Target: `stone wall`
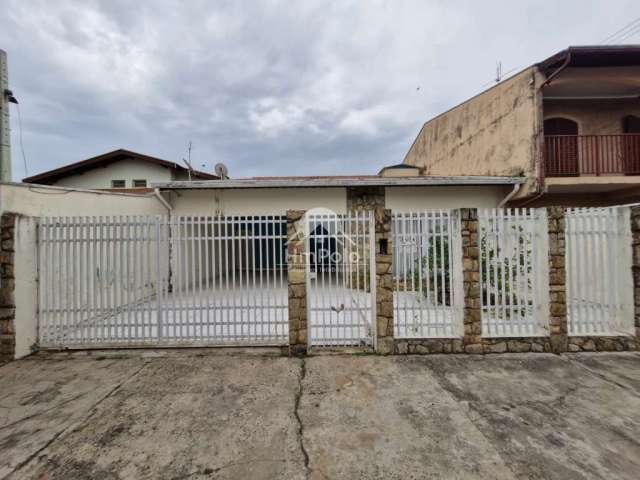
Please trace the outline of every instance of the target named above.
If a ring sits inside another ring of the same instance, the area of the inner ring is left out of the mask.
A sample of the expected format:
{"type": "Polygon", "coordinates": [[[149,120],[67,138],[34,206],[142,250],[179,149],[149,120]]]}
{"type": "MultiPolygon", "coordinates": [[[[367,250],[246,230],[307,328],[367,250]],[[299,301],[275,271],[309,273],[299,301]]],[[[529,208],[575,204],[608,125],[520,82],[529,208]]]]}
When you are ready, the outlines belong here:
{"type": "Polygon", "coordinates": [[[563,207],[547,207],[549,254],[549,321],[551,348],[553,352],[560,353],[567,350],[567,314],[566,297],[565,244],[565,216],[563,207]]]}
{"type": "Polygon", "coordinates": [[[463,350],[468,353],[483,353],[483,348],[481,334],[481,304],[480,269],[479,258],[480,254],[479,241],[479,223],[476,209],[460,209],[461,221],[462,257],[464,305],[463,321],[464,325],[463,350]]]}
{"type": "Polygon", "coordinates": [[[385,208],[385,187],[347,187],[347,212],[369,210],[380,208],[385,208]]]}
{"type": "Polygon", "coordinates": [[[306,271],[305,255],[304,220],[305,211],[299,210],[288,210],[287,215],[287,238],[288,286],[289,345],[289,354],[298,356],[306,354],[308,347],[307,312],[306,271]]]}
{"type": "Polygon", "coordinates": [[[13,360],[15,353],[15,304],[14,295],[15,287],[14,264],[14,245],[16,214],[12,213],[3,213],[0,219],[0,322],[0,363],[7,361],[13,360]]]}
{"type": "Polygon", "coordinates": [[[394,350],[393,297],[393,281],[392,264],[393,250],[391,230],[391,210],[378,207],[375,211],[375,249],[376,277],[376,330],[377,334],[376,345],[376,352],[380,354],[392,354],[394,350]]]}

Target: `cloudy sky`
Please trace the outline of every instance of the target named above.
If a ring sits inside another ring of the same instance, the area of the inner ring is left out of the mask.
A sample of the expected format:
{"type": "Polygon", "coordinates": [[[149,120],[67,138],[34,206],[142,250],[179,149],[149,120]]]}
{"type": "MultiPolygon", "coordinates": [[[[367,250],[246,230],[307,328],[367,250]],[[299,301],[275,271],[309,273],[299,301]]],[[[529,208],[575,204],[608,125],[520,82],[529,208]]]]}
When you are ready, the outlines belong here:
{"type": "MultiPolygon", "coordinates": [[[[426,0],[298,1],[110,0],[98,1],[2,0],[0,7],[0,48],[8,52],[11,87],[21,103],[24,147],[29,175],[121,147],[175,161],[185,157],[188,142],[193,141],[192,157],[196,168],[211,169],[216,162],[226,162],[232,176],[376,173],[381,166],[400,162],[424,121],[483,89],[495,75],[496,61],[502,61],[504,71],[523,68],[570,45],[598,43],[640,15],[639,1],[436,1],[426,0]]],[[[14,180],[25,175],[19,144],[17,112],[12,110],[14,180]]],[[[640,32],[624,42],[640,43],[640,32]]]]}

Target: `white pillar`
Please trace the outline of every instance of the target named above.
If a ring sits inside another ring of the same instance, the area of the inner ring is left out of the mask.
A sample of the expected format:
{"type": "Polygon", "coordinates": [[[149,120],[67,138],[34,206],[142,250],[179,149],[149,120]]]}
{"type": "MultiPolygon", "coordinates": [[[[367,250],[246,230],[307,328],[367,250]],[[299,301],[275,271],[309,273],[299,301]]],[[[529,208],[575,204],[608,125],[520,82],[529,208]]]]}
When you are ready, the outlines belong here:
{"type": "Polygon", "coordinates": [[[5,51],[0,50],[0,181],[7,182],[12,180],[11,167],[10,140],[10,132],[9,105],[8,98],[4,91],[9,89],[8,78],[7,56],[5,51]]]}

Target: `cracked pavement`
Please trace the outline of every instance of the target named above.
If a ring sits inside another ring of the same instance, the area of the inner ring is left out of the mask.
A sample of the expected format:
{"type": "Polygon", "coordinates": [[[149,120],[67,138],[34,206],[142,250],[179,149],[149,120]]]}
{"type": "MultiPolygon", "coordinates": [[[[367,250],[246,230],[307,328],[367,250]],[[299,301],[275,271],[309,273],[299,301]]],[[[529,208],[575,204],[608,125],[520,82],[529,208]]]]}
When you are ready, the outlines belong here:
{"type": "Polygon", "coordinates": [[[38,355],[0,367],[0,479],[117,479],[201,479],[448,478],[635,479],[640,468],[640,353],[552,355],[540,354],[469,356],[429,356],[383,357],[360,355],[319,355],[302,359],[278,357],[268,352],[147,351],[141,352],[104,352],[38,355]]]}

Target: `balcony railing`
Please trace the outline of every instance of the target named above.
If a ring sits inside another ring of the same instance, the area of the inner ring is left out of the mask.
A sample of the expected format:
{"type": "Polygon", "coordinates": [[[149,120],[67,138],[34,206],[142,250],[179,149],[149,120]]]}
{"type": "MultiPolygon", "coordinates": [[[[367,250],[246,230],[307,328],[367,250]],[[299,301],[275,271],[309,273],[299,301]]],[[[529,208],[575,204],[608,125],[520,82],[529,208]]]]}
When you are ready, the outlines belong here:
{"type": "Polygon", "coordinates": [[[545,177],[618,175],[640,175],[640,134],[619,134],[615,135],[545,135],[545,177]]]}

